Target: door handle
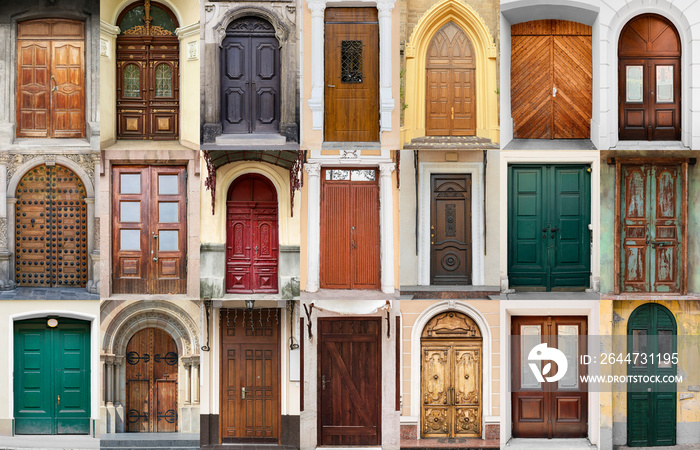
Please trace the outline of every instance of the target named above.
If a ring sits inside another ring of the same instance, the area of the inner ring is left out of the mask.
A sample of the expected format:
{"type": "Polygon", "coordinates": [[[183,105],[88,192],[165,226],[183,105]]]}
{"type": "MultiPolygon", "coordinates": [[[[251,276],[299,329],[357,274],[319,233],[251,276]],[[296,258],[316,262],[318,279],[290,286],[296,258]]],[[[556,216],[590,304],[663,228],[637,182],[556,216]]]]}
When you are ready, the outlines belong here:
{"type": "Polygon", "coordinates": [[[454,107],[452,107],[451,110],[451,119],[454,120],[454,107]]]}
{"type": "Polygon", "coordinates": [[[60,395],[58,395],[57,398],[57,404],[60,405],[60,395]]]}
{"type": "Polygon", "coordinates": [[[52,93],[54,91],[57,91],[57,82],[54,76],[55,75],[51,75],[51,80],[53,81],[54,85],[51,89],[52,93]]]}
{"type": "Polygon", "coordinates": [[[652,241],[650,242],[652,246],[658,245],[659,246],[669,245],[673,245],[676,243],[672,241],[652,241]]]}
{"type": "Polygon", "coordinates": [[[335,85],[328,84],[327,87],[330,88],[335,88],[335,85]]]}
{"type": "Polygon", "coordinates": [[[155,241],[156,250],[156,254],[154,258],[153,256],[153,261],[156,262],[158,261],[159,257],[159,251],[158,238],[158,234],[154,233],[153,232],[153,237],[155,241]]]}
{"type": "Polygon", "coordinates": [[[326,391],[326,385],[328,382],[325,375],[322,375],[322,390],[326,391]]]}
{"type": "Polygon", "coordinates": [[[557,92],[557,88],[555,87],[553,87],[552,90],[552,97],[556,97],[557,92]]]}
{"type": "Polygon", "coordinates": [[[258,253],[258,245],[255,245],[255,252],[257,256],[258,253]]]}
{"type": "Polygon", "coordinates": [[[245,387],[241,387],[241,398],[244,399],[246,398],[246,389],[245,387]]]}

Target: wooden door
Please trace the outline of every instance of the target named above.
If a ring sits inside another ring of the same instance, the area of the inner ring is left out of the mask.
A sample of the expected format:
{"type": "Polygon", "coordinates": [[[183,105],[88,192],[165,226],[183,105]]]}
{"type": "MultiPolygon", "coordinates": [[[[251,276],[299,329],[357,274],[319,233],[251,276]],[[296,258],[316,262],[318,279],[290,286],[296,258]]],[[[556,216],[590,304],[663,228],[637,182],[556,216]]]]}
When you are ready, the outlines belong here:
{"type": "Polygon", "coordinates": [[[321,263],[320,282],[321,288],[334,289],[380,289],[379,192],[376,169],[333,169],[323,168],[322,173],[321,224],[321,263]]]}
{"type": "Polygon", "coordinates": [[[464,285],[471,284],[472,274],[471,174],[432,174],[431,182],[431,284],[464,285]]]}
{"type": "Polygon", "coordinates": [[[83,321],[59,318],[50,319],[44,318],[16,322],[14,328],[14,430],[15,434],[90,434],[90,324],[83,321]],[[57,325],[51,327],[48,320],[57,320],[57,325]]]}
{"type": "Polygon", "coordinates": [[[18,184],[15,196],[15,280],[18,286],[43,287],[85,287],[88,278],[87,248],[87,220],[86,189],[79,177],[68,168],[58,165],[39,165],[27,171],[18,184]]]}
{"type": "Polygon", "coordinates": [[[685,244],[682,239],[684,224],[684,173],[683,164],[640,164],[623,164],[619,171],[622,215],[617,215],[620,229],[621,249],[620,259],[622,292],[635,292],[679,293],[682,289],[681,276],[682,266],[681,262],[685,244]]]}
{"type": "Polygon", "coordinates": [[[227,27],[226,36],[222,44],[221,63],[221,119],[223,133],[277,133],[279,129],[280,111],[280,68],[279,45],[273,25],[263,19],[255,17],[245,17],[234,21],[227,27]]]}
{"type": "Polygon", "coordinates": [[[135,333],[127,344],[126,355],[126,432],[176,432],[178,419],[178,351],[176,343],[166,331],[158,328],[145,328],[135,333]]]}
{"type": "Polygon", "coordinates": [[[17,72],[17,137],[50,138],[84,138],[85,120],[85,71],[84,24],[78,21],[59,19],[37,19],[18,23],[17,34],[18,57],[17,72]]]}
{"type": "Polygon", "coordinates": [[[587,165],[514,165],[509,167],[509,235],[508,250],[509,285],[516,287],[542,288],[546,290],[559,289],[580,289],[588,286],[590,278],[590,174],[587,165]]]}
{"type": "Polygon", "coordinates": [[[511,348],[511,393],[513,437],[520,438],[583,438],[587,436],[588,394],[588,385],[579,378],[587,375],[587,366],[580,362],[579,356],[587,353],[587,318],[576,316],[546,317],[523,316],[511,318],[511,334],[513,338],[511,348]],[[558,367],[555,361],[528,359],[531,351],[537,344],[547,344],[548,348],[558,349],[565,354],[569,366],[564,377],[558,381],[548,382],[545,377],[540,383],[529,364],[533,364],[540,373],[547,364],[551,364],[552,370],[540,376],[550,377],[558,373],[558,367]]]}
{"type": "Polygon", "coordinates": [[[324,446],[362,446],[379,445],[381,441],[381,401],[382,397],[381,323],[381,317],[367,317],[363,318],[318,318],[319,333],[317,375],[318,443],[324,446]]]}
{"type": "Polygon", "coordinates": [[[324,141],[329,142],[347,141],[372,142],[379,141],[379,43],[378,14],[376,8],[325,8],[325,74],[324,141]]]}
{"type": "Polygon", "coordinates": [[[680,140],[681,116],[681,77],[680,68],[681,46],[679,36],[673,24],[666,18],[653,14],[644,14],[636,17],[626,24],[620,35],[618,51],[619,61],[619,139],[624,140],[680,140]]]}
{"type": "MultiPolygon", "coordinates": [[[[644,359],[637,357],[631,364],[627,364],[627,374],[631,376],[644,377],[675,377],[677,373],[677,365],[672,357],[677,351],[677,325],[673,314],[666,308],[659,304],[647,303],[635,309],[629,319],[627,330],[628,337],[627,346],[629,354],[644,355],[644,359]],[[661,355],[653,359],[650,355],[661,355]]],[[[661,383],[639,382],[627,384],[627,445],[631,447],[672,446],[676,445],[676,405],[677,389],[675,383],[661,383]]]]}
{"type": "Polygon", "coordinates": [[[453,22],[448,22],[436,33],[428,47],[426,67],[426,135],[449,136],[465,136],[476,135],[476,115],[475,56],[471,42],[465,32],[453,22]]]}
{"type": "Polygon", "coordinates": [[[466,315],[452,311],[436,315],[424,328],[421,339],[422,352],[421,371],[421,437],[480,437],[482,432],[482,405],[481,401],[482,367],[482,339],[478,326],[466,315]]]}
{"type": "Polygon", "coordinates": [[[277,443],[280,436],[281,406],[280,399],[280,335],[281,311],[277,309],[221,309],[220,316],[222,346],[221,361],[221,443],[260,442],[277,443]]]}
{"type": "Polygon", "coordinates": [[[112,221],[112,262],[113,272],[112,289],[114,293],[177,294],[186,292],[186,252],[187,248],[186,195],[186,168],[178,166],[113,166],[112,193],[113,216],[112,221]]]}
{"type": "Polygon", "coordinates": [[[266,178],[260,175],[250,174],[239,178],[232,183],[229,189],[227,204],[226,291],[230,293],[276,293],[278,289],[278,263],[279,255],[278,234],[278,214],[277,195],[274,185],[266,178]]]}
{"type": "Polygon", "coordinates": [[[588,139],[590,135],[590,122],[592,115],[592,35],[591,26],[560,20],[539,20],[516,24],[511,27],[511,105],[514,130],[513,137],[517,139],[588,139]]]}

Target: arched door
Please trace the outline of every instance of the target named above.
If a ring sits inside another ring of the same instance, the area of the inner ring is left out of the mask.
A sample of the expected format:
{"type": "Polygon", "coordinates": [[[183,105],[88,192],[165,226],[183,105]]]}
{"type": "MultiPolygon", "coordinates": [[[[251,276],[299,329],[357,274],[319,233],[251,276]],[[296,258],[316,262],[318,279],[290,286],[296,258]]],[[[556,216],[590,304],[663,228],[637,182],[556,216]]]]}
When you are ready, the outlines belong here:
{"type": "Polygon", "coordinates": [[[448,22],[436,33],[428,47],[426,66],[426,135],[449,136],[471,136],[476,134],[476,93],[475,76],[476,68],[474,50],[470,40],[464,31],[453,22],[448,22]]]}
{"type": "Polygon", "coordinates": [[[230,293],[278,293],[278,215],[277,194],[274,186],[266,177],[255,174],[247,174],[236,179],[229,188],[227,204],[227,214],[226,291],[230,293]]]}
{"type": "Polygon", "coordinates": [[[174,33],[179,26],[175,16],[165,5],[147,0],[141,0],[134,3],[120,14],[117,23],[121,31],[117,39],[117,139],[134,139],[173,140],[178,138],[179,96],[179,39],[174,33]]]}
{"type": "MultiPolygon", "coordinates": [[[[677,352],[677,328],[676,321],[671,311],[658,303],[647,303],[634,310],[629,319],[627,331],[627,353],[640,355],[627,365],[627,373],[638,377],[665,376],[675,376],[677,369],[672,355],[677,352]]],[[[627,383],[627,445],[632,447],[671,446],[676,444],[676,383],[627,383]]]]}
{"type": "Polygon", "coordinates": [[[156,328],[146,328],[135,333],[128,343],[126,353],[126,432],[175,432],[178,428],[178,351],[176,343],[166,331],[156,328]]]}
{"type": "Polygon", "coordinates": [[[471,318],[459,312],[449,311],[437,315],[430,320],[423,330],[421,338],[421,437],[481,437],[482,430],[482,336],[478,327],[471,318]]]}
{"type": "Polygon", "coordinates": [[[618,52],[619,60],[619,139],[624,140],[680,140],[681,114],[681,78],[680,69],[681,45],[677,30],[669,20],[656,14],[644,14],[636,17],[626,24],[620,35],[618,52]]]}
{"type": "Polygon", "coordinates": [[[85,287],[88,273],[87,254],[87,219],[86,190],[80,178],[68,168],[60,165],[39,165],[27,171],[18,184],[15,195],[15,280],[18,286],[28,286],[35,287],[46,286],[85,287]]]}
{"type": "Polygon", "coordinates": [[[221,120],[223,133],[277,133],[279,129],[280,113],[280,65],[279,46],[274,27],[264,19],[256,17],[245,17],[233,21],[227,28],[221,51],[221,120]]]}

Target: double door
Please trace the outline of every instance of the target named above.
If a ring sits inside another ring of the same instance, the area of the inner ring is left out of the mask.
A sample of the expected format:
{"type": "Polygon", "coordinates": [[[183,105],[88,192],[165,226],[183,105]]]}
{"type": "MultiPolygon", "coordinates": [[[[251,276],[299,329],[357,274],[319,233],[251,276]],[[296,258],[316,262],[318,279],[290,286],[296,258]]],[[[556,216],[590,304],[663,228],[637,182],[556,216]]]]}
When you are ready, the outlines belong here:
{"type": "Polygon", "coordinates": [[[127,344],[126,357],[126,415],[125,419],[127,432],[176,432],[178,420],[178,352],[176,343],[166,331],[156,328],[146,328],[135,333],[127,344]]]}
{"type": "Polygon", "coordinates": [[[14,433],[19,434],[90,434],[90,324],[83,321],[59,318],[44,318],[16,322],[14,330],[14,433]]]}
{"type": "Polygon", "coordinates": [[[547,290],[567,288],[584,288],[589,286],[591,237],[590,222],[590,169],[587,165],[514,165],[509,167],[508,242],[509,285],[517,287],[543,288],[547,290]]]}
{"type": "Polygon", "coordinates": [[[84,24],[78,21],[58,19],[36,19],[17,23],[17,138],[84,138],[85,122],[85,59],[84,24]]]}
{"type": "Polygon", "coordinates": [[[113,272],[112,289],[114,293],[180,294],[186,292],[186,246],[187,242],[186,211],[186,168],[178,166],[114,166],[112,181],[112,237],[112,254],[113,272]]]}

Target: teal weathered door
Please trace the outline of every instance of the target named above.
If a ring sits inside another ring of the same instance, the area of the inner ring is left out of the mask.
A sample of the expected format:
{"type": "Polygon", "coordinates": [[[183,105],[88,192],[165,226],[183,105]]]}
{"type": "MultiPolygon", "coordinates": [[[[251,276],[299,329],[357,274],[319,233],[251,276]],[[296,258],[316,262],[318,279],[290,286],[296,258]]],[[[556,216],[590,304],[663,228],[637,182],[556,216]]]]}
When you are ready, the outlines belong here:
{"type": "Polygon", "coordinates": [[[585,288],[589,286],[590,268],[590,168],[585,165],[514,165],[509,167],[509,217],[508,221],[509,231],[509,284],[513,287],[540,287],[548,290],[570,288],[585,288]]]}
{"type": "MultiPolygon", "coordinates": [[[[676,365],[672,355],[677,352],[677,328],[674,316],[668,309],[658,303],[647,303],[634,310],[629,319],[628,326],[628,353],[633,354],[645,355],[645,357],[637,357],[627,368],[628,375],[643,376],[676,376],[676,365]]],[[[676,444],[676,383],[627,383],[627,445],[631,447],[672,446],[676,444]]]]}
{"type": "Polygon", "coordinates": [[[17,322],[14,329],[14,413],[16,434],[89,434],[90,426],[90,326],[87,322],[69,319],[55,318],[57,319],[35,319],[17,322]],[[51,328],[49,321],[57,321],[55,326],[51,328]]]}

